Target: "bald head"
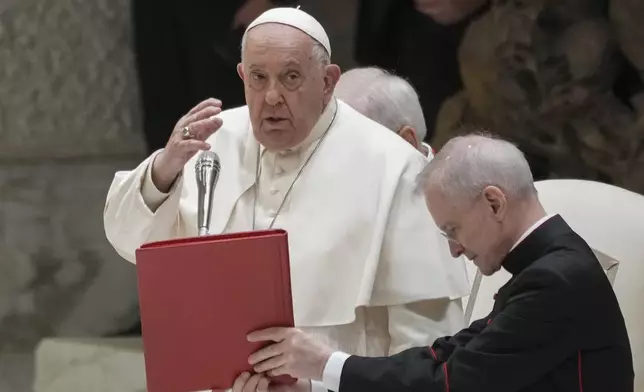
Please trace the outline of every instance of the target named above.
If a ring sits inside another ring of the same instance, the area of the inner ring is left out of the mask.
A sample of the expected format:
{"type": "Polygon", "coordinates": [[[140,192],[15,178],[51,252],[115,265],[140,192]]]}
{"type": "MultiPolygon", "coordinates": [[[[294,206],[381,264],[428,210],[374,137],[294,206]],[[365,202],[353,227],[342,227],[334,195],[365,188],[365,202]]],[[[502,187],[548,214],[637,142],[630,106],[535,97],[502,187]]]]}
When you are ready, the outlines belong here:
{"type": "Polygon", "coordinates": [[[457,199],[471,200],[479,196],[484,189],[489,186],[497,187],[508,197],[522,200],[536,195],[532,174],[529,166],[522,152],[512,143],[484,135],[470,135],[452,138],[435,156],[420,175],[421,184],[424,188],[431,187],[440,190],[444,195],[457,199]]]}
{"type": "Polygon", "coordinates": [[[413,128],[418,144],[424,139],[427,131],[424,117],[418,95],[412,86],[405,79],[391,74],[381,69],[373,67],[353,69],[342,74],[335,90],[335,95],[355,109],[355,110],[395,132],[400,132],[405,126],[413,128]]]}

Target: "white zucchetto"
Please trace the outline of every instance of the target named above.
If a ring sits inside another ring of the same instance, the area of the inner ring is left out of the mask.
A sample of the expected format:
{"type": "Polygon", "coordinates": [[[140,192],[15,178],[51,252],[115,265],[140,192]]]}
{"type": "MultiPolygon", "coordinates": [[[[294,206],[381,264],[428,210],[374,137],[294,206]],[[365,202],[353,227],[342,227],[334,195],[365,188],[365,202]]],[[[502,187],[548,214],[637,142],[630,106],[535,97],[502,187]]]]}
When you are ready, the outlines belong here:
{"type": "Polygon", "coordinates": [[[247,27],[246,32],[259,25],[269,23],[275,23],[287,25],[298,29],[305,33],[318,42],[326,49],[327,53],[331,56],[331,48],[329,39],[323,27],[317,20],[307,13],[298,8],[282,7],[278,7],[266,11],[258,17],[247,27]]]}

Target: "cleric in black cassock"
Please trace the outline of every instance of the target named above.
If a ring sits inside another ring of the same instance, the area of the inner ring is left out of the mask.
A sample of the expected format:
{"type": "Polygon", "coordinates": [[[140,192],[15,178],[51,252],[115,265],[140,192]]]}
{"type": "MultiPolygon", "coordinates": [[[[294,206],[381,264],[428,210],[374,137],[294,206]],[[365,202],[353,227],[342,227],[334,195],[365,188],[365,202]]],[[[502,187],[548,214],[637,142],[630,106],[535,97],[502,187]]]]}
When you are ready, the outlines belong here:
{"type": "Polygon", "coordinates": [[[510,143],[478,135],[453,138],[429,164],[420,177],[430,213],[449,241],[453,256],[465,255],[487,276],[503,267],[512,274],[511,280],[498,291],[492,312],[455,335],[438,339],[431,347],[412,348],[390,357],[365,358],[332,351],[296,329],[274,328],[250,334],[249,340],[278,342],[252,355],[249,359],[258,375],[241,375],[233,388],[234,392],[273,390],[285,391],[330,390],[337,392],[550,392],[633,392],[634,374],[630,345],[623,317],[611,286],[598,261],[589,247],[558,215],[548,216],[539,202],[529,167],[522,153],[510,143]],[[293,387],[269,386],[265,376],[289,374],[300,379],[293,387]]]}
{"type": "Polygon", "coordinates": [[[452,337],[440,338],[430,347],[414,348],[391,358],[377,359],[351,357],[344,363],[339,391],[495,391],[586,391],[633,392],[633,367],[628,338],[621,313],[609,283],[594,255],[585,242],[557,215],[545,221],[522,241],[503,261],[503,266],[514,276],[497,294],[493,311],[487,318],[473,322],[471,326],[452,337]]]}

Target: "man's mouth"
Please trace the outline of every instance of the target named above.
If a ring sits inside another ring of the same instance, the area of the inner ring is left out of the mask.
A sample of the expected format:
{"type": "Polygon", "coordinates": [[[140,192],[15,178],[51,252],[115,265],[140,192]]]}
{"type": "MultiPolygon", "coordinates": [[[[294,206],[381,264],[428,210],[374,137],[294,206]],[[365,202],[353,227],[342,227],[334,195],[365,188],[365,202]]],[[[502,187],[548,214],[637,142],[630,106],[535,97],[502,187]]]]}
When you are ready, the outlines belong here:
{"type": "Polygon", "coordinates": [[[265,120],[271,123],[276,123],[287,120],[285,119],[287,118],[280,117],[276,117],[270,116],[272,117],[266,117],[265,120]]]}

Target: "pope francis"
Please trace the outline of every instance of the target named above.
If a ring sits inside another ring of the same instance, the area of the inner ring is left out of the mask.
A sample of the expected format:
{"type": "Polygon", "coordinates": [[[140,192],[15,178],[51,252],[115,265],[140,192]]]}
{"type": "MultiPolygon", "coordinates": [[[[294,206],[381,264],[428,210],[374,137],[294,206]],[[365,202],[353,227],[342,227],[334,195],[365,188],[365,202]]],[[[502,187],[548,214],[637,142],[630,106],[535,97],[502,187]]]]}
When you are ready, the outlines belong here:
{"type": "Polygon", "coordinates": [[[194,172],[197,152],[211,149],[220,156],[221,172],[215,192],[210,234],[260,229],[279,228],[288,230],[295,324],[332,347],[353,354],[371,356],[392,354],[413,346],[427,344],[462,327],[463,317],[460,298],[469,292],[463,263],[451,259],[448,248],[428,213],[421,193],[415,193],[414,181],[427,159],[398,136],[334,98],[334,87],[340,76],[340,68],[330,62],[331,47],[324,29],[313,17],[296,8],[274,8],[264,13],[250,24],[242,41],[242,60],[237,69],[244,84],[247,106],[221,111],[221,102],[211,98],[200,103],[179,120],[165,148],[153,154],[132,171],[117,172],[109,190],[104,211],[104,222],[107,238],[122,257],[135,263],[135,250],[145,242],[197,235],[197,189],[194,172]]]}

